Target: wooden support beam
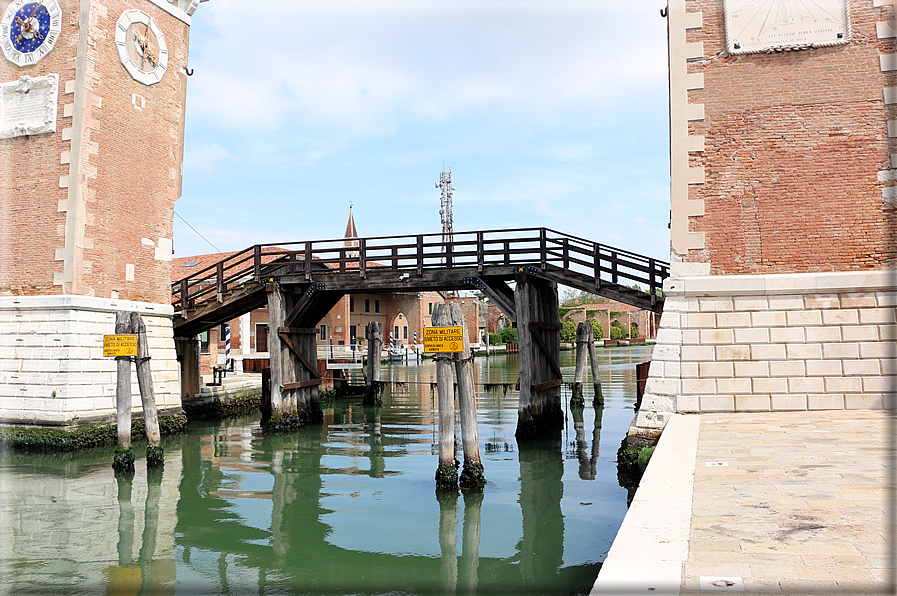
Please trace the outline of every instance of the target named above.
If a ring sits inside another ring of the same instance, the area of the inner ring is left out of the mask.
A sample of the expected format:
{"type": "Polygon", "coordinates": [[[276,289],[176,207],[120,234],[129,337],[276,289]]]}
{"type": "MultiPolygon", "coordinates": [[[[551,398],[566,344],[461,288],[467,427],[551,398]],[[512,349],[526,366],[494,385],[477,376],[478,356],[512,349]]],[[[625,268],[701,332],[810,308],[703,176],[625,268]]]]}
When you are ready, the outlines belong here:
{"type": "MultiPolygon", "coordinates": [[[[289,336],[292,332],[286,330],[289,328],[278,328],[278,334],[282,341],[286,344],[293,354],[311,375],[315,379],[321,379],[316,365],[311,364],[302,353],[302,351],[297,347],[289,336]]],[[[284,384],[284,388],[287,388],[287,384],[284,384]]],[[[297,333],[304,333],[304,329],[303,331],[297,333]]]]}
{"type": "Polygon", "coordinates": [[[365,336],[368,343],[368,351],[367,355],[368,359],[366,386],[364,397],[364,403],[368,405],[382,405],[381,393],[382,387],[380,380],[380,366],[381,344],[383,335],[382,324],[375,321],[367,324],[365,328],[365,336]]]}
{"type": "Polygon", "coordinates": [[[278,333],[303,334],[308,334],[317,335],[320,331],[316,328],[292,327],[282,327],[278,329],[278,333]]]}
{"type": "Polygon", "coordinates": [[[557,361],[544,342],[539,331],[546,330],[560,329],[560,325],[534,323],[530,323],[530,328],[533,332],[531,336],[539,347],[547,363],[558,378],[562,379],[563,375],[557,361]]]}
{"type": "Polygon", "coordinates": [[[563,376],[558,365],[559,357],[559,333],[557,295],[556,285],[533,275],[529,268],[523,267],[517,278],[515,290],[519,350],[518,355],[520,367],[517,439],[521,440],[552,437],[563,428],[563,413],[561,408],[559,387],[562,383],[563,376]]]}
{"type": "Polygon", "coordinates": [[[532,390],[535,392],[540,392],[549,389],[561,386],[563,383],[563,379],[555,379],[546,382],[532,385],[532,390]]]}
{"type": "Polygon", "coordinates": [[[288,383],[284,384],[283,387],[286,390],[291,390],[321,385],[323,379],[317,378],[298,382],[288,383]]]}

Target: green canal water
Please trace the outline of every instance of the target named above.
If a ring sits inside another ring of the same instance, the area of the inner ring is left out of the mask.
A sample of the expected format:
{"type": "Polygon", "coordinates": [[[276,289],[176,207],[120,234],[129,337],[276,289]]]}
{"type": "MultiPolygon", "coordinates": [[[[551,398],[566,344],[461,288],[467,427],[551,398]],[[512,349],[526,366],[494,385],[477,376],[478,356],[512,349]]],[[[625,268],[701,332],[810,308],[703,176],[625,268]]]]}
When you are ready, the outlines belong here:
{"type": "MultiPolygon", "coordinates": [[[[566,425],[559,441],[520,445],[515,440],[517,392],[482,385],[517,382],[516,355],[477,358],[479,439],[488,484],[482,493],[437,496],[433,486],[437,460],[435,364],[384,366],[384,376],[395,383],[386,389],[383,408],[362,407],[360,400],[341,400],[325,410],[324,423],[287,436],[261,436],[258,416],[211,423],[189,423],[186,435],[165,440],[165,471],[149,479],[142,458],[132,482],[116,481],[111,470],[112,450],[53,456],[3,455],[0,465],[0,594],[235,594],[587,594],[625,514],[627,491],[616,482],[615,454],[631,420],[635,398],[635,364],[649,359],[650,347],[599,350],[605,406],[597,415],[591,404],[591,384],[587,384],[586,408],[580,421],[565,405],[566,425]]],[[[567,382],[573,378],[573,352],[562,352],[562,369],[567,382]]]]}

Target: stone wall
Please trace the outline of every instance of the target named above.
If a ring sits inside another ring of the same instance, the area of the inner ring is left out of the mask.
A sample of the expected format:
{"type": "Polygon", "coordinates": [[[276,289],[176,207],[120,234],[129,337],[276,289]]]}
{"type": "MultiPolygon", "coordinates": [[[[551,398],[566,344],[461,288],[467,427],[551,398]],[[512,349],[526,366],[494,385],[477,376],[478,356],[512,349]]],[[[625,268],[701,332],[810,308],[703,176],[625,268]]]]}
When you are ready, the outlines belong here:
{"type": "Polygon", "coordinates": [[[645,429],[660,429],[672,412],[764,411],[881,408],[894,408],[897,383],[897,294],[894,271],[815,274],[716,276],[682,278],[670,281],[665,289],[667,297],[650,369],[646,392],[635,426],[645,429]]]}
{"type": "MultiPolygon", "coordinates": [[[[147,328],[156,403],[159,410],[172,412],[180,410],[179,373],[172,331],[172,306],[78,296],[0,297],[0,424],[70,425],[115,422],[116,359],[103,356],[103,335],[115,333],[115,313],[120,310],[140,312],[147,328]]],[[[136,412],[141,410],[136,371],[132,366],[132,403],[136,412]]]]}

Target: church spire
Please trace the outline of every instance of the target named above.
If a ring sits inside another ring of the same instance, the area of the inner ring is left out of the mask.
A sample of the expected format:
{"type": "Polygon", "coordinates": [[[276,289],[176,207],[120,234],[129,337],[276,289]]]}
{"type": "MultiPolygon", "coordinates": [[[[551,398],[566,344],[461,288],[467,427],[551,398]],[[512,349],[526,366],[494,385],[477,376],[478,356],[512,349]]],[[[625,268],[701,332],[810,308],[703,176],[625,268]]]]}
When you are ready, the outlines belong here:
{"type": "Polygon", "coordinates": [[[349,240],[347,239],[359,237],[355,223],[352,206],[350,203],[350,210],[346,230],[344,236],[347,240],[345,241],[344,246],[359,246],[359,242],[356,240],[349,240]]]}

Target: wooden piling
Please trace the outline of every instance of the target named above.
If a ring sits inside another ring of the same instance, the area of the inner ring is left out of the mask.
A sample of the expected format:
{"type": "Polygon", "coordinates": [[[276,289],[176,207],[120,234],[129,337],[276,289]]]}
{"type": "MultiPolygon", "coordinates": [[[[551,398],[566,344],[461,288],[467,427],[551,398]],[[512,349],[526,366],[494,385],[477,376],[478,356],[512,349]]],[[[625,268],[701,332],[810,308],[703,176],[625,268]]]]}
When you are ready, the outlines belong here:
{"type": "MultiPolygon", "coordinates": [[[[458,463],[455,457],[454,386],[451,355],[439,352],[436,356],[436,372],[439,415],[439,463],[436,474],[436,487],[438,491],[458,491],[458,463]]],[[[451,314],[447,304],[434,304],[432,317],[433,327],[451,326],[451,314]]]]}
{"type": "Polygon", "coordinates": [[[518,421],[516,435],[518,441],[527,439],[558,438],[564,424],[564,416],[561,406],[560,387],[563,383],[563,377],[559,367],[560,331],[557,298],[557,284],[524,272],[519,272],[515,275],[516,285],[514,290],[519,344],[518,353],[520,369],[519,386],[518,421]]]}
{"type": "Polygon", "coordinates": [[[578,324],[576,332],[576,353],[574,379],[572,394],[570,402],[571,408],[580,408],[584,407],[583,389],[582,388],[587,350],[587,343],[591,337],[591,324],[588,320],[578,324]]]}
{"type": "MultiPolygon", "coordinates": [[[[116,394],[117,428],[117,444],[112,466],[116,476],[130,476],[134,474],[134,455],[131,446],[131,421],[132,417],[131,382],[131,356],[118,356],[116,360],[117,368],[116,394]]],[[[115,322],[115,331],[116,335],[132,334],[130,313],[123,311],[117,311],[115,322]]]]}
{"type": "Polygon", "coordinates": [[[457,379],[459,400],[461,429],[464,459],[464,465],[459,480],[459,484],[462,489],[479,489],[486,485],[479,447],[475,387],[473,379],[472,355],[469,342],[467,324],[460,305],[453,303],[449,305],[450,326],[461,326],[463,331],[463,342],[462,353],[454,353],[455,370],[457,379]]]}
{"type": "Polygon", "coordinates": [[[587,345],[590,364],[590,368],[594,390],[593,405],[597,407],[605,405],[601,387],[599,372],[599,367],[593,332],[590,322],[589,323],[587,345]]]}
{"type": "MultiPolygon", "coordinates": [[[[131,443],[131,358],[127,356],[116,356],[117,372],[116,397],[117,415],[117,446],[123,450],[130,449],[131,443]]],[[[115,331],[117,335],[131,334],[130,313],[123,311],[116,312],[115,331]]]]}
{"type": "Polygon", "coordinates": [[[271,374],[270,383],[269,404],[267,408],[274,418],[285,415],[284,392],[283,386],[285,382],[286,374],[285,368],[289,359],[289,350],[280,339],[277,330],[284,326],[287,312],[284,302],[284,291],[276,284],[268,284],[267,291],[269,318],[269,328],[272,334],[269,340],[269,365],[271,374]]]}
{"type": "Polygon", "coordinates": [[[147,467],[161,467],[164,463],[158,418],[155,402],[147,335],[144,323],[139,313],[131,312],[131,326],[137,335],[137,353],[136,362],[137,376],[141,399],[147,439],[147,467]]]}
{"type": "Polygon", "coordinates": [[[379,322],[371,322],[366,325],[366,339],[368,343],[368,363],[365,394],[363,401],[364,405],[382,405],[382,396],[381,367],[380,359],[383,334],[382,324],[379,322]]]}

